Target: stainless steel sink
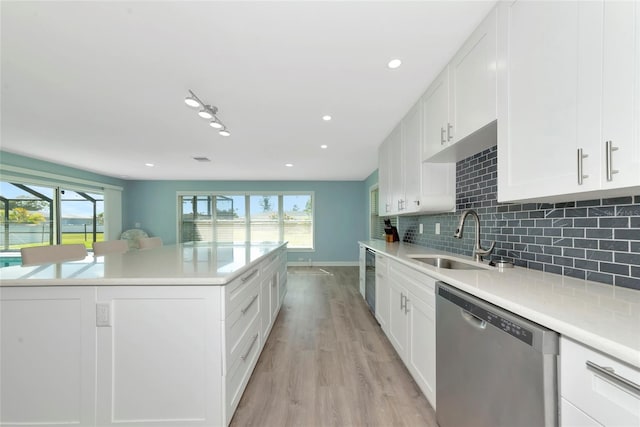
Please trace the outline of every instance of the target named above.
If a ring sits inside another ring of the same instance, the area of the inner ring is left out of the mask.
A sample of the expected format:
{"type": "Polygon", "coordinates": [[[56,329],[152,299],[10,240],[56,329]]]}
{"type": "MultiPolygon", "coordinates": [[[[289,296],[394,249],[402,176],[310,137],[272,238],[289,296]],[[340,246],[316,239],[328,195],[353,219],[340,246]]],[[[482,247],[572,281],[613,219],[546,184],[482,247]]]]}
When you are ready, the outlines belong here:
{"type": "Polygon", "coordinates": [[[420,256],[411,256],[409,257],[415,260],[439,268],[449,269],[456,270],[477,270],[490,269],[490,267],[486,265],[473,262],[466,262],[450,258],[438,256],[426,256],[422,255],[420,256]]]}

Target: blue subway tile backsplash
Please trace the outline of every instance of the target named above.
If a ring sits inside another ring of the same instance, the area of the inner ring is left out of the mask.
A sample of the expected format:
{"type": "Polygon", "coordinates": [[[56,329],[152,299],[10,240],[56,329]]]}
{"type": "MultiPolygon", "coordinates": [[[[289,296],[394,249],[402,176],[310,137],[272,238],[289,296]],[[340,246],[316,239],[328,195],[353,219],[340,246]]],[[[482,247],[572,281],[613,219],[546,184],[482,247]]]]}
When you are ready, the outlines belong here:
{"type": "Polygon", "coordinates": [[[446,214],[400,217],[398,227],[404,241],[457,254],[472,255],[475,240],[473,218],[467,217],[463,239],[457,239],[453,237],[462,210],[475,209],[481,220],[481,243],[484,248],[488,248],[492,240],[497,242],[492,259],[507,259],[520,266],[557,274],[640,290],[640,196],[633,196],[581,201],[571,201],[559,203],[537,203],[505,204],[497,202],[497,150],[495,146],[461,161],[456,164],[456,212],[446,214]],[[440,223],[441,234],[435,235],[435,223],[440,223]],[[419,224],[423,224],[424,234],[417,234],[419,224]]]}

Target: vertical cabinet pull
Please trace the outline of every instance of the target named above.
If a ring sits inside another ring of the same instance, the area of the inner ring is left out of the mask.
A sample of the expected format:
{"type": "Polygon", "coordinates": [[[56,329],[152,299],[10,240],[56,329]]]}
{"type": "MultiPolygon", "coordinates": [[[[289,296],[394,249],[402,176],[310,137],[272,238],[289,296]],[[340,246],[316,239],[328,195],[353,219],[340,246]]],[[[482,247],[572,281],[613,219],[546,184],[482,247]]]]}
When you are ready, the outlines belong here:
{"type": "Polygon", "coordinates": [[[239,357],[243,360],[241,361],[246,361],[246,360],[250,353],[257,339],[259,334],[256,334],[253,339],[249,347],[244,355],[243,355],[239,357]]]}
{"type": "Polygon", "coordinates": [[[447,141],[451,141],[453,138],[453,134],[452,129],[453,127],[451,123],[448,123],[447,126],[447,141]]]}
{"type": "Polygon", "coordinates": [[[441,133],[440,140],[442,146],[446,141],[445,136],[446,131],[442,126],[440,130],[441,133]]]}
{"type": "Polygon", "coordinates": [[[589,156],[585,154],[583,154],[583,149],[578,147],[577,152],[577,165],[578,185],[582,185],[583,183],[583,179],[588,178],[589,176],[583,174],[583,160],[589,156]]]}
{"type": "Polygon", "coordinates": [[[405,297],[403,293],[401,292],[400,309],[403,310],[404,310],[404,303],[405,297]]]}
{"type": "Polygon", "coordinates": [[[618,150],[618,147],[614,147],[611,140],[607,140],[606,143],[605,155],[606,155],[606,181],[612,181],[613,175],[620,171],[612,169],[612,152],[618,150]]]}

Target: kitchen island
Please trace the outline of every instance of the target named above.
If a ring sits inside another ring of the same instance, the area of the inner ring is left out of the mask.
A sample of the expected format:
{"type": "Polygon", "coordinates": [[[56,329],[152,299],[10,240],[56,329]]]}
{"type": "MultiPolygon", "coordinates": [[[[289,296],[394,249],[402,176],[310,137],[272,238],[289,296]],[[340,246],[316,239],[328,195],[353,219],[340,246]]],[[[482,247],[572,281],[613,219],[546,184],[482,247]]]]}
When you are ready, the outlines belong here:
{"type": "Polygon", "coordinates": [[[9,267],[0,269],[0,425],[115,425],[217,426],[229,424],[280,308],[286,289],[286,243],[231,245],[198,242],[173,245],[70,262],[29,267],[9,267]]]}

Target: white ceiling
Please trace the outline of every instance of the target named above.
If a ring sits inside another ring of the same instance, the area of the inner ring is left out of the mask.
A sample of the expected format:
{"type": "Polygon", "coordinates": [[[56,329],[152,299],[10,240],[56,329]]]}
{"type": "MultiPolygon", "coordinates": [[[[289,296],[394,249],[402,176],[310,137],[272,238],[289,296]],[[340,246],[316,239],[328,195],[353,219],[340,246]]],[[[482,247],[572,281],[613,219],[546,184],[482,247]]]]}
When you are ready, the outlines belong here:
{"type": "Polygon", "coordinates": [[[15,2],[1,1],[1,146],[3,150],[124,179],[263,180],[362,180],[377,168],[377,147],[494,5],[495,1],[465,1],[247,2],[240,1],[168,2],[15,2]],[[182,101],[190,88],[204,101],[219,108],[219,116],[233,134],[223,138],[182,101]],[[403,66],[393,71],[385,66],[391,58],[402,58],[403,66]],[[211,163],[196,163],[194,156],[209,156],[211,163]],[[334,117],[329,123],[321,119],[326,113],[334,117]],[[152,169],[143,165],[148,162],[156,164],[152,169]]]}

